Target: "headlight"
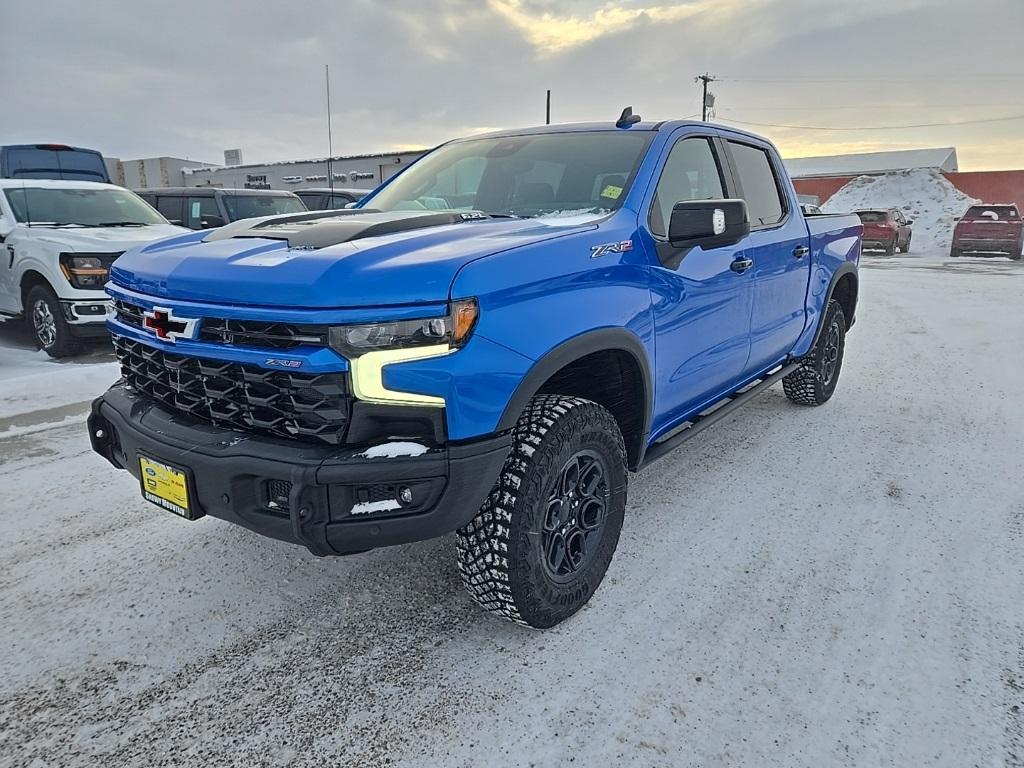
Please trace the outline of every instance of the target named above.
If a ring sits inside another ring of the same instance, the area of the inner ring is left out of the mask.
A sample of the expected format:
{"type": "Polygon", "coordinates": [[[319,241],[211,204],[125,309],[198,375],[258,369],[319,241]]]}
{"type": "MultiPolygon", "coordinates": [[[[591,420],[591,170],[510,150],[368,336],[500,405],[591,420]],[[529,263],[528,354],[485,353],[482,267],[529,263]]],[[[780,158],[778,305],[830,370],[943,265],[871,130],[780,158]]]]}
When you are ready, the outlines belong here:
{"type": "Polygon", "coordinates": [[[451,303],[449,314],[440,317],[346,326],[334,326],[329,329],[329,344],[331,348],[348,358],[356,358],[370,352],[440,345],[446,345],[453,348],[461,347],[469,338],[478,316],[478,306],[475,298],[451,303]]]}
{"type": "Polygon", "coordinates": [[[109,264],[113,259],[105,259],[96,255],[78,255],[71,253],[62,253],[58,256],[61,270],[72,286],[77,289],[101,289],[108,279],[109,264]]]}

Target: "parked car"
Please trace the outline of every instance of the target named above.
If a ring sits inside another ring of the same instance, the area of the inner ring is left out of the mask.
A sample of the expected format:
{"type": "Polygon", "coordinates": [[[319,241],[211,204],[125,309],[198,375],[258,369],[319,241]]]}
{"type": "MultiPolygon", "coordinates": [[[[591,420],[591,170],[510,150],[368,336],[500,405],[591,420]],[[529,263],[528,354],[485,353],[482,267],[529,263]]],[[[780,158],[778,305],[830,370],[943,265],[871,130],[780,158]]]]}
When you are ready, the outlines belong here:
{"type": "Polygon", "coordinates": [[[307,210],[302,201],[291,192],[278,190],[229,189],[212,187],[179,187],[175,188],[155,188],[134,190],[172,223],[181,225],[194,230],[215,228],[240,219],[303,212],[307,210]]]}
{"type": "Polygon", "coordinates": [[[311,188],[307,189],[296,190],[295,194],[300,198],[309,210],[330,210],[343,209],[360,200],[368,194],[370,190],[336,188],[332,190],[328,188],[311,188]]]}
{"type": "Polygon", "coordinates": [[[912,220],[908,220],[899,209],[889,209],[885,210],[860,210],[856,212],[863,225],[863,249],[883,250],[888,255],[892,255],[898,251],[909,254],[912,235],[912,220]]]}
{"type": "Polygon", "coordinates": [[[39,144],[11,145],[0,147],[0,178],[17,179],[55,179],[92,181],[110,183],[109,175],[101,154],[96,150],[70,146],[62,144],[43,143],[39,144]]]}
{"type": "Polygon", "coordinates": [[[95,452],[140,479],[144,498],[189,520],[209,514],[324,555],[340,555],[457,532],[459,569],[469,593],[482,607],[532,627],[550,627],[577,611],[599,586],[615,550],[626,507],[627,470],[645,467],[780,381],[792,402],[818,406],[833,397],[842,365],[846,332],[856,317],[861,223],[854,215],[804,217],[779,154],[766,139],[734,129],[691,121],[641,122],[626,109],[618,122],[536,127],[458,140],[442,145],[349,210],[238,223],[134,250],[116,262],[108,288],[117,309],[110,323],[125,379],[94,402],[88,427],[95,452]],[[446,211],[427,207],[436,200],[450,200],[446,211]]]}
{"type": "Polygon", "coordinates": [[[970,207],[954,226],[950,257],[957,257],[969,252],[979,256],[1000,255],[1004,254],[1015,260],[1021,260],[1024,247],[1024,226],[1018,207],[1012,204],[985,204],[970,207]]]}
{"type": "Polygon", "coordinates": [[[105,320],[110,301],[103,289],[112,263],[123,251],[159,239],[188,231],[172,225],[131,191],[113,185],[82,181],[0,179],[0,315],[26,318],[38,346],[54,358],[77,354],[85,340],[107,335],[105,320]]]}

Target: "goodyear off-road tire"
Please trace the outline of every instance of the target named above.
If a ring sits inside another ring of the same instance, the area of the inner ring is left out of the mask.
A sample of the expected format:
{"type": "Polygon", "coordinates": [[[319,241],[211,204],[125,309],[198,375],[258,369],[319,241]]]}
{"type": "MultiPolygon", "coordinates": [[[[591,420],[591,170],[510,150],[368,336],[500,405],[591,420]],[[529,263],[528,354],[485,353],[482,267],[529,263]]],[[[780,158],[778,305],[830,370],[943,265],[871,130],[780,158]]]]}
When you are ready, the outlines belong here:
{"type": "Polygon", "coordinates": [[[537,628],[550,628],[575,613],[587,602],[602,581],[617,545],[625,509],[627,474],[624,442],[616,421],[604,407],[582,398],[541,394],[532,399],[514,427],[512,448],[497,482],[477,515],[457,533],[458,564],[464,587],[480,606],[515,622],[537,628]]]}
{"type": "Polygon", "coordinates": [[[82,352],[83,344],[73,337],[68,324],[64,318],[59,300],[50,288],[38,284],[28,292],[25,301],[25,320],[37,346],[50,356],[56,358],[72,356],[82,352]]]}
{"type": "Polygon", "coordinates": [[[802,360],[802,364],[800,368],[782,379],[785,395],[793,402],[802,405],[817,406],[825,403],[831,398],[835,390],[841,370],[845,346],[846,322],[841,306],[836,300],[831,299],[826,309],[822,331],[813,348],[802,360]]]}

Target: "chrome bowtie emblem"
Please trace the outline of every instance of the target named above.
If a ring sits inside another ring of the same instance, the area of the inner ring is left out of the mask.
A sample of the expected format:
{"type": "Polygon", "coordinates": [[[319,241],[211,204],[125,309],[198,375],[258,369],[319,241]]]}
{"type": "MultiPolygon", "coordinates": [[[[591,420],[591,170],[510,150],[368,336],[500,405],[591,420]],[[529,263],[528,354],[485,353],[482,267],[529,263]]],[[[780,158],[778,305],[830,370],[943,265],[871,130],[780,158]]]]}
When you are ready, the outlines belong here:
{"type": "Polygon", "coordinates": [[[157,338],[174,343],[179,339],[194,339],[197,318],[180,318],[175,316],[173,310],[168,308],[154,307],[143,313],[143,327],[155,334],[157,338]]]}

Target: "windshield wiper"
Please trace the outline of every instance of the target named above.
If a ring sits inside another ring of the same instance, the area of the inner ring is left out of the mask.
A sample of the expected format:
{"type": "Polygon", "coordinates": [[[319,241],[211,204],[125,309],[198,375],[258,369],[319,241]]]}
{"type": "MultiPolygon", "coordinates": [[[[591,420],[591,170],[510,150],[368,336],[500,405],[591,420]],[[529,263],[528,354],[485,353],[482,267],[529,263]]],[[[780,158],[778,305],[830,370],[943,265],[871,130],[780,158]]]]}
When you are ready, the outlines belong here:
{"type": "Polygon", "coordinates": [[[108,227],[131,226],[147,226],[146,222],[124,221],[117,221],[115,222],[102,222],[95,224],[91,224],[86,226],[99,227],[108,227]]]}
{"type": "Polygon", "coordinates": [[[35,227],[57,228],[62,227],[84,227],[85,225],[73,222],[45,222],[34,221],[30,222],[26,222],[26,226],[35,227]]]}

